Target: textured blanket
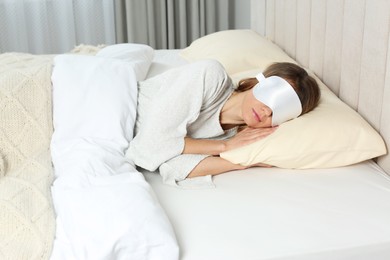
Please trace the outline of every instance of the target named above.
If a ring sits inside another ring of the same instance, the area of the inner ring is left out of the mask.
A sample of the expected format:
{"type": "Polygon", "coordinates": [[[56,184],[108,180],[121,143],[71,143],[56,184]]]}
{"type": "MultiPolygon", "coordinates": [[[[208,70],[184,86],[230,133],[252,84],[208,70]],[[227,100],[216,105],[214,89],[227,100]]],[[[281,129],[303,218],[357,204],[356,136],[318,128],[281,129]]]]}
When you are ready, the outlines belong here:
{"type": "Polygon", "coordinates": [[[51,160],[49,151],[50,139],[52,134],[51,85],[50,77],[52,68],[52,56],[40,56],[16,53],[0,54],[0,259],[46,259],[50,257],[55,230],[55,220],[50,191],[50,187],[53,178],[51,160]]]}

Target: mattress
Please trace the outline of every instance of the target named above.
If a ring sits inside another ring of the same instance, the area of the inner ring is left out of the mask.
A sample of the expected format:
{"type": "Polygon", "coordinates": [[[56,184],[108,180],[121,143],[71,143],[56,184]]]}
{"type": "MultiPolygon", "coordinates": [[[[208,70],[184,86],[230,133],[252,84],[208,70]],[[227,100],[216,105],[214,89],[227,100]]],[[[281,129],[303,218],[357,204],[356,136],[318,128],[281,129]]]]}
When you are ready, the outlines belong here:
{"type": "Polygon", "coordinates": [[[252,259],[355,259],[390,259],[390,179],[372,160],[355,165],[341,168],[308,170],[293,170],[274,168],[255,168],[223,174],[214,177],[216,189],[183,190],[162,184],[161,178],[157,173],[144,172],[147,180],[154,189],[174,228],[181,250],[181,260],[252,259]]]}
{"type": "MultiPolygon", "coordinates": [[[[374,259],[378,260],[390,259],[390,177],[371,160],[351,166],[327,169],[296,170],[275,168],[252,168],[241,171],[236,171],[214,176],[215,189],[199,189],[185,190],[165,185],[158,173],[142,171],[146,178],[153,188],[175,231],[181,251],[181,259],[185,260],[274,259],[280,260],[291,259],[307,260],[320,259],[350,259],[359,260],[374,259]]],[[[171,67],[186,63],[178,56],[179,50],[159,50],[149,71],[148,78],[171,67]]]]}

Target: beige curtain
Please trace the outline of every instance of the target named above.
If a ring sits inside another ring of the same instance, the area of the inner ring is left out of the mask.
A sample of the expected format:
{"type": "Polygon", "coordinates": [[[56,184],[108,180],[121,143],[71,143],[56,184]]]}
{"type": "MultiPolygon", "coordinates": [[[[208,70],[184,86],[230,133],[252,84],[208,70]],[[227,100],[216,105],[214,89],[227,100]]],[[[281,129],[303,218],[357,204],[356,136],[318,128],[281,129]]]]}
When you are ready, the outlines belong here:
{"type": "Polygon", "coordinates": [[[189,45],[193,40],[210,33],[222,30],[230,29],[230,16],[231,7],[230,0],[115,0],[115,15],[116,39],[117,43],[131,42],[148,44],[156,49],[164,49],[183,48],[189,45]]]}

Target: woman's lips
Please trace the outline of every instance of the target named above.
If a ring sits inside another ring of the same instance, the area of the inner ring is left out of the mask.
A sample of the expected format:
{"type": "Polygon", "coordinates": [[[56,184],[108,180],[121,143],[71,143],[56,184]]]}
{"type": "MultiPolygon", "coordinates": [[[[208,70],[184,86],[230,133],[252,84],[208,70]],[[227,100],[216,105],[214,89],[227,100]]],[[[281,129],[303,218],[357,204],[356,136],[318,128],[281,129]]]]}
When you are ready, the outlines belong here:
{"type": "Polygon", "coordinates": [[[258,122],[261,122],[261,118],[260,117],[252,107],[252,109],[253,115],[258,122]]]}

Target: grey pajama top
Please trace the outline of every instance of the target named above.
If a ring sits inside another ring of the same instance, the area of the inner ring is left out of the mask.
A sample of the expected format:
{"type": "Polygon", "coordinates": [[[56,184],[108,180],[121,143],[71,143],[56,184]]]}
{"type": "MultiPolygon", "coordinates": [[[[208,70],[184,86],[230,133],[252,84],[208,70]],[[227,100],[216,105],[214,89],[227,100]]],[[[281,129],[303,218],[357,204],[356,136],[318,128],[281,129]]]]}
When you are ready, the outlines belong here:
{"type": "Polygon", "coordinates": [[[139,83],[137,115],[134,138],[130,143],[126,156],[138,166],[150,171],[154,171],[158,169],[163,179],[164,183],[186,187],[214,187],[210,176],[199,177],[186,179],[188,175],[197,164],[209,155],[203,154],[182,154],[185,137],[215,139],[226,139],[236,134],[236,127],[226,132],[222,128],[219,121],[221,109],[234,90],[232,82],[219,62],[212,60],[204,60],[175,68],[139,83]]]}

